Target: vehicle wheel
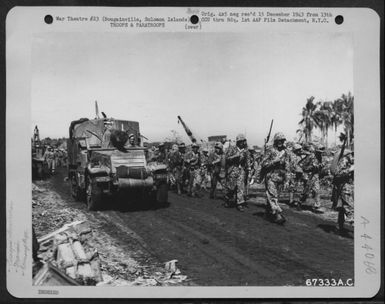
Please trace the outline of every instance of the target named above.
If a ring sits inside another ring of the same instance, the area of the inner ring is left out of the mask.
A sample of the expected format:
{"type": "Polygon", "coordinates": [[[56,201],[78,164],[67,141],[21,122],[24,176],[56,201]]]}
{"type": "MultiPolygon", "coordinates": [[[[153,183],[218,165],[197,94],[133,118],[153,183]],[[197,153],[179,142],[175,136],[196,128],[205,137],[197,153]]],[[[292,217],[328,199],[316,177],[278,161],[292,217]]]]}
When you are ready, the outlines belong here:
{"type": "Polygon", "coordinates": [[[72,175],[71,180],[71,194],[74,199],[78,201],[82,200],[81,199],[81,191],[77,183],[76,176],[74,175],[72,175]]]}
{"type": "Polygon", "coordinates": [[[164,183],[160,185],[159,186],[156,193],[156,201],[159,203],[167,203],[168,199],[168,187],[167,183],[164,183]]]}
{"type": "Polygon", "coordinates": [[[340,208],[338,212],[338,223],[339,231],[343,231],[344,227],[345,217],[345,213],[343,208],[340,208]]]}
{"type": "Polygon", "coordinates": [[[92,178],[88,178],[87,182],[86,191],[86,195],[87,209],[91,211],[96,211],[100,209],[102,202],[102,189],[95,184],[91,179],[92,178]]]}
{"type": "Polygon", "coordinates": [[[37,168],[37,178],[42,179],[43,177],[43,169],[42,165],[38,165],[37,168]]]}

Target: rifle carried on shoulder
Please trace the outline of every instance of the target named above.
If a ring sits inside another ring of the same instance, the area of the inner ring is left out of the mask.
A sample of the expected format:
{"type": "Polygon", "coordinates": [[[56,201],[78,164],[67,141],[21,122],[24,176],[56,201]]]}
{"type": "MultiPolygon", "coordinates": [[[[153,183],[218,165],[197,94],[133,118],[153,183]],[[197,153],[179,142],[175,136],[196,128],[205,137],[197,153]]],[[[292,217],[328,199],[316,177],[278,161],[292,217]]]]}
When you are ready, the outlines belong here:
{"type": "Polygon", "coordinates": [[[265,140],[264,145],[264,152],[263,152],[265,155],[266,151],[267,145],[270,139],[272,128],[274,120],[272,119],[269,130],[269,132],[265,140]]]}
{"type": "MultiPolygon", "coordinates": [[[[266,155],[267,145],[270,139],[274,120],[272,118],[268,134],[266,138],[265,137],[263,152],[262,159],[264,159],[265,153],[266,155]]],[[[259,168],[259,170],[257,170],[257,174],[256,178],[258,183],[262,183],[262,182],[264,179],[267,172],[266,171],[264,168],[259,168]]]]}

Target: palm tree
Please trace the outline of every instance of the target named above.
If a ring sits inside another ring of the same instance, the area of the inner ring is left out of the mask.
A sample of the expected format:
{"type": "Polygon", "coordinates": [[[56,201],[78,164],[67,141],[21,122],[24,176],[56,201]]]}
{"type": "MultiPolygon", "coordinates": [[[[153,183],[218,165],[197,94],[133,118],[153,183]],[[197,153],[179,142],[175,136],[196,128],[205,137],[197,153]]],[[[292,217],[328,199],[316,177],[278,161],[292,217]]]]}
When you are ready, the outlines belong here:
{"type": "Polygon", "coordinates": [[[311,142],[312,130],[318,126],[317,122],[318,118],[315,114],[317,108],[317,104],[315,103],[314,102],[314,98],[312,95],[309,99],[308,97],[305,107],[303,107],[301,115],[302,115],[302,119],[299,123],[305,136],[305,142],[311,142]]]}
{"type": "Polygon", "coordinates": [[[316,124],[317,122],[317,127],[319,127],[321,131],[322,137],[322,141],[325,146],[328,146],[328,133],[329,129],[331,126],[331,115],[332,111],[331,102],[318,102],[317,105],[317,109],[314,113],[316,124]]]}
{"type": "Polygon", "coordinates": [[[342,103],[341,119],[344,126],[344,130],[346,135],[347,135],[347,145],[350,146],[351,142],[354,137],[354,98],[350,92],[347,95],[343,94],[340,99],[341,105],[342,103]]]}
{"type": "Polygon", "coordinates": [[[342,123],[341,113],[343,112],[342,107],[342,103],[340,99],[334,100],[331,105],[332,110],[331,113],[331,127],[333,128],[334,132],[334,144],[336,145],[337,134],[337,130],[338,128],[342,123]]]}

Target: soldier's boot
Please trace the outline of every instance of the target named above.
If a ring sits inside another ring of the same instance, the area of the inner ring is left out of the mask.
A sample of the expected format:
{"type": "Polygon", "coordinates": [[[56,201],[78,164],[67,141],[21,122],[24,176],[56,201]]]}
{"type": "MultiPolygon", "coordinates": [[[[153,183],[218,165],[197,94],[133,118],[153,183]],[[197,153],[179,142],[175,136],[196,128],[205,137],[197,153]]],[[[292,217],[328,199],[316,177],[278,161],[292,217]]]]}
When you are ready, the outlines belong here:
{"type": "Polygon", "coordinates": [[[281,214],[280,213],[276,213],[275,215],[274,222],[281,225],[285,223],[286,221],[285,217],[281,214]]]}
{"type": "Polygon", "coordinates": [[[319,196],[319,195],[316,194],[315,196],[315,200],[312,210],[313,208],[313,212],[318,213],[324,213],[324,212],[321,207],[319,196]]]}
{"type": "Polygon", "coordinates": [[[232,205],[230,197],[229,197],[226,193],[225,198],[223,205],[225,208],[230,208],[234,206],[232,205]]]}
{"type": "Polygon", "coordinates": [[[211,199],[215,199],[214,191],[210,190],[210,193],[209,198],[211,199]]]}
{"type": "Polygon", "coordinates": [[[294,194],[295,193],[291,192],[289,194],[289,204],[290,206],[294,206],[295,202],[294,201],[294,194]]]}

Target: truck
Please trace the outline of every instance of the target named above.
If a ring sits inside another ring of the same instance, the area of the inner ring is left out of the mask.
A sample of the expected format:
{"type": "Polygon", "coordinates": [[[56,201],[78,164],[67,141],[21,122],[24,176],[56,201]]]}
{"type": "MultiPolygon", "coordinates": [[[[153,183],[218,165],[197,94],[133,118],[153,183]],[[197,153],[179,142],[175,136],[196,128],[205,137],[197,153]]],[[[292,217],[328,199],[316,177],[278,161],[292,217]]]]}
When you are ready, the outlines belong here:
{"type": "Polygon", "coordinates": [[[121,120],[106,117],[102,118],[97,117],[93,119],[82,118],[71,122],[69,129],[69,137],[67,142],[68,160],[68,179],[71,185],[72,196],[77,200],[85,200],[88,210],[102,210],[109,200],[107,198],[122,193],[129,195],[133,193],[140,194],[143,200],[149,200],[156,204],[163,204],[167,202],[168,194],[167,168],[165,164],[149,161],[147,148],[143,147],[139,127],[139,123],[135,121],[121,120]],[[106,121],[111,125],[111,144],[107,148],[103,144],[106,121]],[[123,141],[127,140],[129,136],[133,135],[135,139],[134,145],[125,145],[123,141]]]}

